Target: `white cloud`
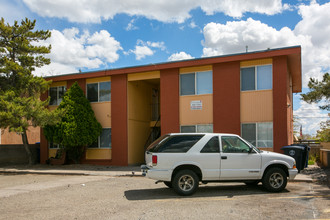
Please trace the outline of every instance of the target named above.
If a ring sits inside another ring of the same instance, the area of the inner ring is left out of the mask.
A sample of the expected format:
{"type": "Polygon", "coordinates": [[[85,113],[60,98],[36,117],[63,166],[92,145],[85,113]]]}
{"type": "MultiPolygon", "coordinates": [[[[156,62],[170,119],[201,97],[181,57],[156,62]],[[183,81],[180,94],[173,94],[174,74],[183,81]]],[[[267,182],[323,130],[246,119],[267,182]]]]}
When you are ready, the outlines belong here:
{"type": "Polygon", "coordinates": [[[141,40],[137,40],[137,45],[136,45],[134,50],[132,50],[132,49],[127,52],[124,52],[125,55],[128,55],[132,53],[135,54],[137,60],[139,60],[143,59],[147,56],[151,56],[157,51],[152,50],[151,48],[159,49],[163,51],[166,50],[165,43],[163,42],[153,42],[149,41],[145,42],[141,40]]]}
{"type": "Polygon", "coordinates": [[[212,15],[217,12],[222,12],[229,16],[233,17],[238,18],[242,17],[245,12],[261,13],[262,14],[273,15],[282,12],[283,9],[289,7],[286,5],[282,5],[281,0],[275,0],[271,1],[263,0],[248,0],[250,1],[242,0],[229,1],[221,0],[223,1],[215,0],[203,0],[200,5],[202,10],[208,15],[212,15]]]}
{"type": "Polygon", "coordinates": [[[246,52],[245,51],[247,45],[249,51],[262,50],[269,48],[275,48],[298,45],[302,45],[302,55],[303,87],[306,88],[310,77],[321,79],[325,70],[329,70],[330,66],[330,42],[327,37],[330,36],[330,26],[327,24],[330,19],[330,2],[322,5],[312,2],[309,6],[303,5],[299,6],[299,12],[303,19],[298,23],[294,30],[284,27],[278,30],[264,23],[248,18],[247,20],[228,22],[226,24],[210,23],[204,27],[203,56],[212,56],[226,54],[246,52]]]}
{"type": "Polygon", "coordinates": [[[125,30],[129,31],[134,30],[139,30],[137,29],[139,28],[134,25],[135,21],[135,19],[132,19],[129,23],[125,29],[125,30]]]}
{"type": "Polygon", "coordinates": [[[42,44],[51,44],[52,48],[51,52],[48,56],[51,60],[51,64],[36,70],[36,75],[55,75],[73,72],[80,68],[97,68],[108,63],[106,62],[113,63],[119,59],[118,51],[122,50],[120,43],[113,38],[106,30],[102,30],[91,35],[86,31],[81,34],[77,28],[73,28],[69,29],[66,29],[61,32],[57,30],[52,30],[52,37],[48,39],[42,44]]]}
{"type": "Polygon", "coordinates": [[[325,121],[327,121],[326,120],[328,116],[326,112],[319,109],[317,104],[309,104],[303,101],[300,101],[300,107],[292,113],[298,116],[297,124],[302,125],[302,128],[303,134],[310,134],[315,135],[317,131],[319,128],[320,122],[325,121]]]}
{"type": "Polygon", "coordinates": [[[154,52],[147,46],[142,46],[136,45],[135,49],[134,50],[130,50],[130,52],[134,53],[136,55],[136,59],[139,60],[140,60],[146,57],[146,56],[150,56],[154,54],[154,52]]]}
{"type": "Polygon", "coordinates": [[[185,60],[189,59],[193,59],[195,58],[191,56],[191,55],[184,52],[178,52],[180,53],[175,53],[171,55],[168,59],[170,61],[185,60]]]}
{"type": "Polygon", "coordinates": [[[153,19],[163,22],[173,22],[182,23],[191,17],[190,11],[197,8],[201,8],[208,16],[218,12],[221,12],[229,16],[237,18],[242,17],[245,12],[250,12],[271,15],[282,12],[283,10],[289,8],[287,4],[282,5],[281,0],[275,0],[271,1],[267,0],[237,0],[233,1],[223,0],[156,0],[158,1],[150,0],[124,0],[120,1],[114,0],[99,0],[95,1],[81,0],[55,0],[23,0],[24,3],[34,12],[41,16],[48,17],[52,17],[65,18],[72,22],[93,23],[99,23],[103,20],[112,19],[115,15],[123,13],[132,16],[143,16],[149,19],[153,19]]]}

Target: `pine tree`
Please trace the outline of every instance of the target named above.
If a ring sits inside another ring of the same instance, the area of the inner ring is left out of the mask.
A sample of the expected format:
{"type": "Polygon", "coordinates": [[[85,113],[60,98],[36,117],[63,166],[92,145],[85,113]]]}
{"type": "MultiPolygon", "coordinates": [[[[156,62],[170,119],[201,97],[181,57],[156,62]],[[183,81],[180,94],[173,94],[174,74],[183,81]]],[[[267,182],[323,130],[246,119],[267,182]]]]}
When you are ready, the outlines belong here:
{"type": "Polygon", "coordinates": [[[76,81],[65,94],[62,101],[58,107],[55,111],[64,111],[61,122],[51,126],[46,126],[44,130],[45,135],[48,141],[58,144],[64,148],[67,152],[69,157],[77,163],[80,159],[84,151],[85,147],[89,146],[95,142],[102,131],[102,127],[95,117],[94,112],[89,102],[84,93],[76,81]]]}
{"type": "Polygon", "coordinates": [[[330,77],[329,73],[324,73],[322,81],[319,81],[315,79],[311,78],[308,84],[308,86],[311,91],[305,94],[301,94],[302,100],[306,101],[308,103],[316,103],[320,102],[324,97],[326,104],[322,106],[320,106],[321,109],[326,110],[330,110],[330,103],[329,105],[330,97],[330,77]]]}
{"type": "Polygon", "coordinates": [[[6,24],[2,17],[0,22],[0,128],[8,129],[12,132],[17,132],[21,134],[24,146],[29,158],[29,164],[33,164],[33,158],[28,146],[27,131],[30,126],[44,126],[50,123],[56,123],[59,119],[59,112],[55,113],[50,112],[47,108],[48,100],[44,101],[40,101],[40,95],[47,90],[50,83],[40,77],[35,76],[31,73],[37,68],[50,63],[50,59],[44,57],[44,54],[50,53],[51,46],[37,46],[38,41],[45,40],[51,36],[51,32],[42,30],[33,31],[36,21],[31,21],[28,19],[22,20],[20,26],[16,20],[13,25],[6,24]]]}

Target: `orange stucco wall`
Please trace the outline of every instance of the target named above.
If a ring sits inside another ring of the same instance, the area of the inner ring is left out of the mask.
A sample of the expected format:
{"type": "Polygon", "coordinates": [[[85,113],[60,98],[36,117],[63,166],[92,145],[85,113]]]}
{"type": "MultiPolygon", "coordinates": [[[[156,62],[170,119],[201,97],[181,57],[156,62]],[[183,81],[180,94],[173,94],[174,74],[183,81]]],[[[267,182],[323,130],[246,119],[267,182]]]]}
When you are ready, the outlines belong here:
{"type": "Polygon", "coordinates": [[[258,91],[247,91],[241,92],[241,98],[240,102],[241,104],[240,108],[241,116],[241,122],[243,123],[254,122],[272,122],[273,120],[273,91],[271,90],[260,90],[258,91]]]}
{"type": "Polygon", "coordinates": [[[207,124],[212,124],[213,122],[213,96],[212,94],[209,94],[205,95],[198,95],[180,96],[180,125],[188,125],[207,124]],[[191,110],[191,102],[194,101],[201,101],[202,105],[202,109],[198,110],[191,110]]]}

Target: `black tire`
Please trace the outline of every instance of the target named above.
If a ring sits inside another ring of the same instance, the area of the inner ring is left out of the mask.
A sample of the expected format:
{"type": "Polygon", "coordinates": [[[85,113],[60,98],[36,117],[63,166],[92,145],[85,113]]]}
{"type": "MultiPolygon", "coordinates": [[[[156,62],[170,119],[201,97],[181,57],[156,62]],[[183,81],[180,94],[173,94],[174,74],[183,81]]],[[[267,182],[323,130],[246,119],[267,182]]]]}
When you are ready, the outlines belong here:
{"type": "Polygon", "coordinates": [[[174,191],[180,195],[187,196],[194,194],[198,188],[199,184],[199,179],[196,173],[191,170],[182,170],[178,172],[177,172],[174,177],[172,181],[172,184],[174,191]]]}
{"type": "Polygon", "coordinates": [[[273,192],[279,192],[281,191],[286,187],[287,183],[287,176],[284,170],[280,168],[274,167],[275,168],[270,168],[265,174],[262,180],[262,183],[263,185],[268,191],[273,192]]]}
{"type": "Polygon", "coordinates": [[[259,184],[260,180],[252,180],[250,181],[245,181],[244,183],[248,186],[257,186],[259,184]]]}
{"type": "Polygon", "coordinates": [[[164,181],[164,183],[167,187],[172,188],[173,188],[172,185],[172,183],[168,181],[164,181]]]}

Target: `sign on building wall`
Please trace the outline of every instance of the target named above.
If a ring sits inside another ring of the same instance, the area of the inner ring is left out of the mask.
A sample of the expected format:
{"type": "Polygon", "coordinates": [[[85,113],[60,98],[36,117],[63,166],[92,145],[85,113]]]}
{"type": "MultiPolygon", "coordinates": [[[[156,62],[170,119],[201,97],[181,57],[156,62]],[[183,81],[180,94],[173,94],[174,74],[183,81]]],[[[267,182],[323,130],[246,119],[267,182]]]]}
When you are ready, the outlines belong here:
{"type": "Polygon", "coordinates": [[[191,101],[190,106],[191,110],[202,110],[202,101],[200,100],[193,100],[195,101],[191,101]]]}

